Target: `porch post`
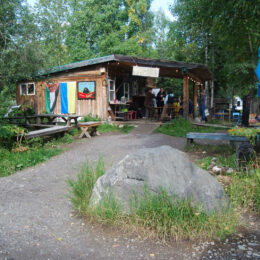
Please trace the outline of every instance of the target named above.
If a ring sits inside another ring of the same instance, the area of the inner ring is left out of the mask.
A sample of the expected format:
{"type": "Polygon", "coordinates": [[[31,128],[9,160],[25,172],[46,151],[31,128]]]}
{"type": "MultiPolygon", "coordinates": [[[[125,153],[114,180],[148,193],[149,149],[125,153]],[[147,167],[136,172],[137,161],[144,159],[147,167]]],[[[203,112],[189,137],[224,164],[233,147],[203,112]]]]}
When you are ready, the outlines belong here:
{"type": "Polygon", "coordinates": [[[188,118],[189,112],[189,86],[188,82],[189,83],[188,77],[186,74],[183,79],[184,83],[183,88],[183,114],[185,118],[188,118]]]}
{"type": "Polygon", "coordinates": [[[197,96],[198,98],[197,93],[197,86],[196,82],[193,82],[193,117],[195,118],[197,114],[197,96]]]}

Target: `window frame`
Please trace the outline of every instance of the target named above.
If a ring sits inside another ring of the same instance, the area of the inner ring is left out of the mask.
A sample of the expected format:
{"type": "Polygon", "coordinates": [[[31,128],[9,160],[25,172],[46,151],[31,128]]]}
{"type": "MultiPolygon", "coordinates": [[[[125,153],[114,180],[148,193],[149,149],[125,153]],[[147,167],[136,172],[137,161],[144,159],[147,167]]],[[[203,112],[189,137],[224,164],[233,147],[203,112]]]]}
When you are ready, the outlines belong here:
{"type": "Polygon", "coordinates": [[[21,83],[20,86],[20,95],[23,96],[34,96],[35,94],[35,82],[30,82],[26,83],[21,83]],[[33,93],[28,93],[28,89],[29,85],[33,85],[34,86],[34,90],[33,93]],[[22,90],[22,85],[26,85],[26,93],[23,93],[22,90]]]}

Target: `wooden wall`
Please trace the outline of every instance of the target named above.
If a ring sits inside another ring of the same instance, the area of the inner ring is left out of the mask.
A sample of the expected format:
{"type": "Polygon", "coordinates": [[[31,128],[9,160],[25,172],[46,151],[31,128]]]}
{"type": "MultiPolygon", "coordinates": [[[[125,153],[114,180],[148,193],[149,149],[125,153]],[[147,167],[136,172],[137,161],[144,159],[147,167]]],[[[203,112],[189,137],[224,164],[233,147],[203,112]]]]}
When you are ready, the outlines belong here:
{"type": "MultiPolygon", "coordinates": [[[[93,70],[85,71],[81,71],[66,73],[61,74],[57,76],[40,81],[35,82],[35,88],[36,96],[20,96],[20,90],[18,85],[17,88],[17,104],[23,104],[24,100],[28,99],[35,108],[37,114],[44,113],[45,109],[45,86],[46,82],[51,80],[56,83],[67,82],[90,81],[96,81],[96,98],[93,100],[78,100],[77,96],[75,96],[76,102],[76,114],[82,116],[90,114],[100,117],[103,119],[107,118],[108,109],[107,94],[107,77],[106,73],[101,73],[99,68],[93,70]]],[[[61,112],[61,104],[60,91],[59,93],[54,113],[59,115],[61,112]]]]}

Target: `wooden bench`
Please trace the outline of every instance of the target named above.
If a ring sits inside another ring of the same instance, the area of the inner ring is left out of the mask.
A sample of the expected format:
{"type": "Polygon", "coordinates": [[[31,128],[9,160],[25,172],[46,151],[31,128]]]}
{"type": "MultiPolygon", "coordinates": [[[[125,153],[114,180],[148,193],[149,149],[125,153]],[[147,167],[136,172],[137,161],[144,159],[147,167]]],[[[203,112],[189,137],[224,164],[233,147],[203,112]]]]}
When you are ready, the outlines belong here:
{"type": "Polygon", "coordinates": [[[80,122],[79,121],[78,126],[81,130],[82,131],[79,137],[79,138],[83,138],[85,135],[87,138],[91,138],[91,136],[95,135],[99,136],[101,134],[97,131],[97,127],[101,125],[103,123],[99,122],[80,122]],[[91,132],[89,134],[88,129],[91,128],[91,132]]]}
{"type": "Polygon", "coordinates": [[[35,137],[46,136],[54,134],[68,131],[68,130],[72,128],[68,126],[55,126],[48,128],[39,130],[31,131],[26,134],[25,133],[25,138],[28,139],[34,138],[35,137]]]}
{"type": "Polygon", "coordinates": [[[190,132],[186,134],[187,142],[188,143],[192,143],[194,139],[202,139],[213,140],[230,141],[231,143],[242,142],[249,142],[248,138],[241,136],[233,136],[226,133],[198,133],[190,132]]]}

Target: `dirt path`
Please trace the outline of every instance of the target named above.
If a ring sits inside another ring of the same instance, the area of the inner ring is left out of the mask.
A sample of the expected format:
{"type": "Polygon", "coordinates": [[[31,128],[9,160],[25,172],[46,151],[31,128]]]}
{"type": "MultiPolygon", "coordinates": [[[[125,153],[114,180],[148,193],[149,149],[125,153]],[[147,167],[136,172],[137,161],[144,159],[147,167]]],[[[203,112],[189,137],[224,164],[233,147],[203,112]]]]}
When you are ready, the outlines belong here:
{"type": "MultiPolygon", "coordinates": [[[[5,178],[0,178],[0,259],[20,259],[95,259],[200,259],[202,251],[206,248],[192,249],[190,244],[185,242],[178,244],[174,243],[170,246],[166,246],[154,241],[140,239],[116,232],[106,232],[85,223],[71,214],[71,207],[67,196],[67,186],[66,181],[68,177],[75,177],[84,162],[88,161],[95,162],[101,154],[107,167],[120,160],[127,154],[143,147],[155,147],[166,144],[178,149],[183,150],[186,139],[151,133],[158,126],[154,124],[141,124],[131,133],[127,135],[119,134],[106,134],[90,139],[84,139],[70,145],[67,151],[43,164],[27,169],[5,178]]],[[[208,255],[205,259],[213,258],[208,255]]]]}

